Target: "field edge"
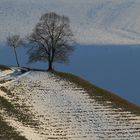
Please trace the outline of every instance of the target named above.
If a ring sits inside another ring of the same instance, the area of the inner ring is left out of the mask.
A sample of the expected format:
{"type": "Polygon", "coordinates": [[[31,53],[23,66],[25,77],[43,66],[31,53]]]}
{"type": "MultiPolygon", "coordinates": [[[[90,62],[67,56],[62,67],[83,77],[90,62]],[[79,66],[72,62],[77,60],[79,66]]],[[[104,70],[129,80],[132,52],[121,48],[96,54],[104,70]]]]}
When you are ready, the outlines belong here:
{"type": "MultiPolygon", "coordinates": [[[[80,77],[70,73],[63,72],[57,71],[56,71],[52,72],[52,73],[59,77],[72,82],[76,84],[76,85],[81,87],[85,89],[88,93],[91,98],[94,96],[101,96],[100,101],[102,100],[103,104],[104,103],[108,101],[112,103],[110,104],[115,108],[123,109],[124,111],[128,111],[135,114],[140,116],[140,107],[137,105],[126,100],[119,96],[114,93],[104,89],[97,86],[96,86],[88,81],[81,78],[80,77]]],[[[97,99],[99,102],[98,98],[97,99]]]]}

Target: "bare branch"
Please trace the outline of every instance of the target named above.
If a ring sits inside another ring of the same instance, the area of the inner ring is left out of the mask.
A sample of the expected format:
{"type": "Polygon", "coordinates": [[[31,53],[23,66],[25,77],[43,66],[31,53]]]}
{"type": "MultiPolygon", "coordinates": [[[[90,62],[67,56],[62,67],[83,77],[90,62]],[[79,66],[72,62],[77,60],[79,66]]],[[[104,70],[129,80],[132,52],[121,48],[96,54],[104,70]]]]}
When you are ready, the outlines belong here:
{"type": "Polygon", "coordinates": [[[21,46],[23,43],[23,42],[20,37],[19,35],[13,35],[8,37],[7,38],[7,44],[14,49],[15,59],[16,57],[17,66],[21,66],[19,64],[18,56],[17,53],[16,48],[21,46]]]}
{"type": "Polygon", "coordinates": [[[68,59],[68,57],[73,50],[71,45],[73,42],[73,36],[72,32],[70,28],[70,21],[68,17],[64,16],[57,15],[56,13],[46,13],[41,17],[39,22],[36,26],[29,38],[29,42],[33,44],[35,43],[34,47],[31,47],[29,54],[29,62],[44,61],[48,61],[50,69],[52,69],[52,65],[54,62],[65,63],[68,59]]]}

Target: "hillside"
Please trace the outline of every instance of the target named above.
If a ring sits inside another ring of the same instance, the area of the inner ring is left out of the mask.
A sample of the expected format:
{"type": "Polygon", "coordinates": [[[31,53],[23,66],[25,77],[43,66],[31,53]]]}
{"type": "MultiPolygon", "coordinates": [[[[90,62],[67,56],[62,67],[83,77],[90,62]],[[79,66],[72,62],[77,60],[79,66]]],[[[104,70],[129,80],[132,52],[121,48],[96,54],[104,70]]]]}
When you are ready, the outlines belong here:
{"type": "Polygon", "coordinates": [[[0,16],[1,24],[0,28],[1,36],[1,42],[10,34],[20,33],[24,36],[30,33],[36,23],[38,22],[41,15],[47,12],[53,11],[67,16],[71,19],[71,23],[77,42],[83,44],[101,44],[99,43],[108,44],[139,44],[140,42],[140,2],[139,0],[81,0],[73,0],[69,1],[63,0],[23,0],[4,0],[0,2],[0,16]],[[17,29],[18,26],[18,31],[17,29]]]}
{"type": "Polygon", "coordinates": [[[3,65],[0,64],[0,70],[2,71],[6,70],[10,70],[11,69],[7,66],[3,65]]]}
{"type": "MultiPolygon", "coordinates": [[[[11,80],[0,84],[0,104],[1,108],[0,111],[0,115],[5,123],[11,128],[13,132],[10,136],[14,139],[18,140],[17,136],[23,139],[42,140],[50,140],[54,139],[59,140],[101,140],[106,139],[111,140],[115,139],[120,140],[125,140],[140,139],[140,117],[139,113],[140,108],[136,106],[131,104],[120,98],[87,82],[73,75],[62,73],[57,73],[59,72],[52,73],[37,71],[30,71],[23,74],[12,77],[11,80]],[[111,98],[105,98],[107,94],[111,98]],[[118,103],[120,104],[118,107],[118,103]],[[125,108],[124,106],[128,106],[125,108]]],[[[0,131],[2,138],[6,138],[2,131],[0,131]]]]}

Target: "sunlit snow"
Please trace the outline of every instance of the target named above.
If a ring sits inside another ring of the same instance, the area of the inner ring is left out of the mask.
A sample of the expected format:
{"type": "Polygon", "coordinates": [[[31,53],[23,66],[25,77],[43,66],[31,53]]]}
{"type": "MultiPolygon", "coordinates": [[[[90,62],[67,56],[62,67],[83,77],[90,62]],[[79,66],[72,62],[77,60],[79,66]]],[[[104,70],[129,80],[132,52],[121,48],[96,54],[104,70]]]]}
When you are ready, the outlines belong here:
{"type": "Polygon", "coordinates": [[[7,117],[3,112],[3,116],[7,122],[23,135],[29,139],[44,140],[48,139],[49,140],[53,139],[62,140],[101,140],[105,139],[110,140],[132,140],[136,140],[140,139],[140,117],[130,112],[122,110],[121,108],[114,108],[109,104],[113,104],[110,102],[105,102],[108,104],[103,104],[97,101],[96,97],[90,98],[87,93],[83,88],[79,87],[75,84],[68,81],[62,79],[51,73],[43,72],[38,72],[32,71],[25,74],[21,77],[17,77],[14,81],[2,84],[0,85],[5,87],[12,92],[14,96],[1,92],[0,91],[0,96],[2,96],[11,102],[21,105],[24,105],[25,110],[29,110],[29,112],[33,114],[34,120],[38,120],[39,124],[38,126],[31,125],[33,124],[23,126],[23,124],[14,118],[7,115],[7,117]]]}

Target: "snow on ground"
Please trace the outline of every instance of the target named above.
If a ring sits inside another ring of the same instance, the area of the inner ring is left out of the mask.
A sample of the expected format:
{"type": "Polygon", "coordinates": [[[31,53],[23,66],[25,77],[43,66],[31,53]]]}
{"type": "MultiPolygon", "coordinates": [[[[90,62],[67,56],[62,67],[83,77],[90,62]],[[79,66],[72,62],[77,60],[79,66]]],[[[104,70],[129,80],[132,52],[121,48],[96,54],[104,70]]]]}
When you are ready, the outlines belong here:
{"type": "Polygon", "coordinates": [[[14,72],[11,70],[3,70],[5,71],[0,71],[0,76],[1,80],[3,77],[8,77],[6,76],[10,74],[14,72]]]}
{"type": "MultiPolygon", "coordinates": [[[[18,77],[16,80],[2,84],[11,91],[15,95],[11,98],[18,98],[17,102],[22,103],[34,114],[35,119],[39,121],[39,127],[31,126],[25,126],[21,133],[27,137],[31,140],[35,140],[32,136],[37,135],[36,140],[51,140],[53,139],[58,140],[140,140],[140,116],[137,116],[129,112],[125,112],[120,109],[113,109],[112,106],[99,104],[93,96],[92,100],[88,95],[84,89],[78,87],[73,83],[61,79],[53,74],[45,72],[37,72],[33,71],[21,77],[18,77]],[[28,130],[30,130],[30,139],[28,136],[28,130]],[[27,127],[29,129],[24,129],[27,127]]],[[[18,129],[16,131],[20,131],[22,127],[13,123],[9,124],[18,129]]]]}
{"type": "Polygon", "coordinates": [[[0,22],[1,20],[0,29],[1,34],[0,39],[1,41],[5,40],[8,35],[18,33],[16,34],[26,35],[30,33],[34,27],[37,22],[38,22],[41,15],[47,12],[51,12],[53,11],[68,16],[71,20],[71,25],[75,35],[75,37],[78,43],[91,44],[97,44],[101,43],[112,44],[133,44],[140,43],[140,0],[69,0],[71,1],[65,0],[8,0],[1,0],[0,3],[0,22]]]}
{"type": "Polygon", "coordinates": [[[19,76],[21,76],[21,74],[22,74],[27,71],[29,71],[27,69],[23,68],[11,67],[11,70],[8,70],[0,71],[0,80],[3,81],[9,81],[15,79],[19,76]],[[23,72],[21,71],[24,70],[23,72]]]}

